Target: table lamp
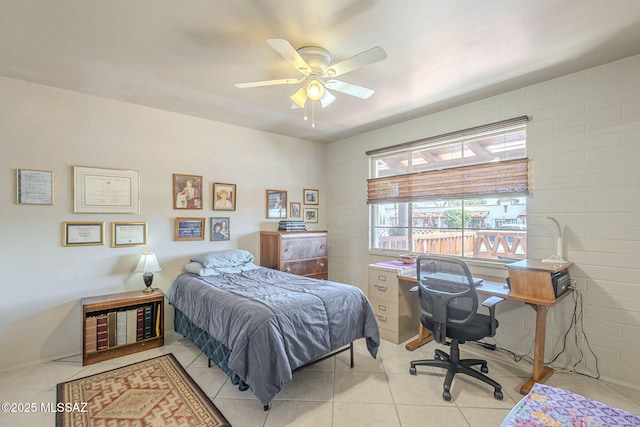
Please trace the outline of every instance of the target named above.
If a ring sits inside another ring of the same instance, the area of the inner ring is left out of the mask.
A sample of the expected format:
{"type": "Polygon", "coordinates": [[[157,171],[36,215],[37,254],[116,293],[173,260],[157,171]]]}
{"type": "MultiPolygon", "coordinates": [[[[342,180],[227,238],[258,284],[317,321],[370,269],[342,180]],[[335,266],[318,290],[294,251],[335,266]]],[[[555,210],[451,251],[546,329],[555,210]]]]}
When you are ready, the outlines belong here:
{"type": "Polygon", "coordinates": [[[162,271],[157,260],[155,253],[151,252],[144,252],[141,256],[137,265],[134,271],[137,272],[143,272],[143,279],[146,286],[143,292],[148,293],[153,292],[154,289],[151,287],[153,279],[153,272],[162,271]]]}

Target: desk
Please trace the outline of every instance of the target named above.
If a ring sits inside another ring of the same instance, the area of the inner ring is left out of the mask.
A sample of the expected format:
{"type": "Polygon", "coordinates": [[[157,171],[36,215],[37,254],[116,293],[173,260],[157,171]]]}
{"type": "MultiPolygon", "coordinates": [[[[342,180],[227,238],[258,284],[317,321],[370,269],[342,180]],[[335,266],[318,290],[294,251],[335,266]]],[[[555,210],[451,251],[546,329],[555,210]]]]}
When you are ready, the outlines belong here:
{"type": "MultiPolygon", "coordinates": [[[[543,383],[553,374],[554,370],[544,364],[545,338],[546,332],[547,310],[573,292],[569,289],[557,297],[549,298],[515,293],[505,287],[505,280],[501,278],[473,275],[484,279],[482,286],[476,288],[478,294],[485,296],[498,296],[508,300],[523,302],[533,308],[536,312],[536,326],[533,369],[532,377],[520,389],[521,394],[527,394],[535,383],[543,383]]],[[[513,278],[511,270],[517,271],[516,275],[521,274],[523,270],[530,271],[534,275],[542,272],[548,276],[550,272],[562,271],[567,270],[571,263],[557,264],[544,264],[537,262],[528,261],[515,263],[511,266],[507,266],[509,270],[513,288],[513,278]]],[[[433,334],[419,323],[418,338],[406,344],[406,349],[411,351],[433,340],[433,334]]],[[[398,280],[416,283],[416,275],[399,275],[398,280]]]]}

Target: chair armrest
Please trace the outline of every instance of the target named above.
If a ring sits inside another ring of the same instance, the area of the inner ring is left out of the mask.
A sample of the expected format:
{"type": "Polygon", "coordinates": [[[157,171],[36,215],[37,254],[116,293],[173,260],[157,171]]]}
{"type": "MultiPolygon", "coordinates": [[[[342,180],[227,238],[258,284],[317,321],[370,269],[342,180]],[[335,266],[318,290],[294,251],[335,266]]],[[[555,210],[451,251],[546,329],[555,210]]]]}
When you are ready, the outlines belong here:
{"type": "Polygon", "coordinates": [[[482,305],[489,309],[490,317],[491,332],[490,336],[494,336],[496,331],[495,312],[495,306],[500,302],[504,301],[504,298],[496,296],[492,296],[483,301],[482,305]]]}

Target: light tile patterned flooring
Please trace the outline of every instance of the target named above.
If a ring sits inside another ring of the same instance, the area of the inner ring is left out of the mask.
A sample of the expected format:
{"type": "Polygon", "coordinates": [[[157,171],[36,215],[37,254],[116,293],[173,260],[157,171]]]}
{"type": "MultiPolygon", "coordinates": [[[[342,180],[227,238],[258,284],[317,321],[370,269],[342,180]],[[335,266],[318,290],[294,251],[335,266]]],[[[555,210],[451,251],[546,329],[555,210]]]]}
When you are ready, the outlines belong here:
{"type": "MultiPolygon", "coordinates": [[[[22,403],[56,403],[56,383],[115,368],[166,353],[173,353],[234,427],[333,426],[337,427],[372,426],[439,426],[491,426],[496,427],[521,397],[517,390],[530,374],[532,366],[524,362],[516,363],[507,356],[469,343],[462,346],[462,357],[485,357],[489,363],[489,375],[503,385],[504,400],[494,400],[492,388],[462,375],[456,375],[452,388],[452,399],[449,403],[442,399],[443,370],[418,366],[418,375],[412,376],[408,371],[410,360],[432,357],[437,344],[430,343],[412,352],[405,350],[404,344],[396,345],[383,340],[377,360],[370,358],[362,339],[356,342],[355,368],[350,369],[348,351],[295,373],[293,378],[273,400],[270,411],[266,411],[250,391],[240,392],[217,367],[207,368],[207,359],[192,343],[173,332],[168,333],[163,347],[84,367],[78,356],[43,364],[0,372],[0,401],[22,403]]],[[[575,374],[556,372],[546,384],[563,388],[640,415],[640,391],[575,374]]],[[[54,413],[0,413],[0,426],[54,426],[54,413]]]]}

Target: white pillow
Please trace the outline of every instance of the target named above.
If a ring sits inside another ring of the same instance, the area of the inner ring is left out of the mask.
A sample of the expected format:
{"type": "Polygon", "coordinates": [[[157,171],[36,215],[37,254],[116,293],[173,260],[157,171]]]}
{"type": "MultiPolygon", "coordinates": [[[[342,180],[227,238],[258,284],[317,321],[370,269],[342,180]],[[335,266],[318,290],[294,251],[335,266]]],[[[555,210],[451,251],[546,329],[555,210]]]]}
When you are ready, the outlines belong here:
{"type": "Polygon", "coordinates": [[[214,269],[205,267],[199,262],[191,262],[184,266],[185,270],[190,273],[196,274],[203,277],[208,276],[213,276],[221,274],[214,269]]]}
{"type": "Polygon", "coordinates": [[[254,258],[250,252],[240,249],[236,249],[232,250],[227,250],[212,252],[190,258],[190,261],[198,262],[208,268],[215,268],[234,267],[253,262],[254,258]]]}

